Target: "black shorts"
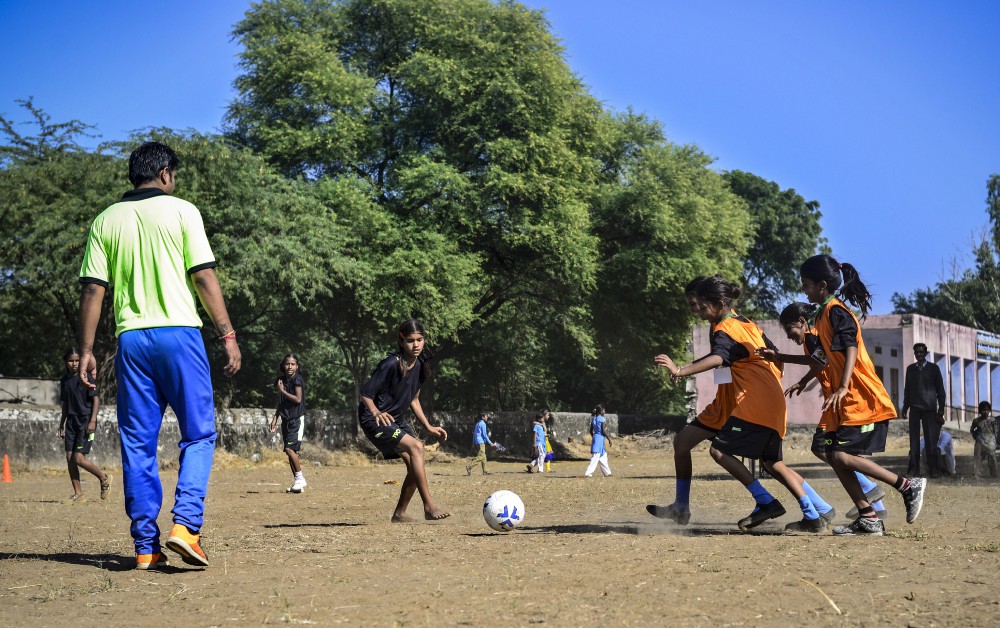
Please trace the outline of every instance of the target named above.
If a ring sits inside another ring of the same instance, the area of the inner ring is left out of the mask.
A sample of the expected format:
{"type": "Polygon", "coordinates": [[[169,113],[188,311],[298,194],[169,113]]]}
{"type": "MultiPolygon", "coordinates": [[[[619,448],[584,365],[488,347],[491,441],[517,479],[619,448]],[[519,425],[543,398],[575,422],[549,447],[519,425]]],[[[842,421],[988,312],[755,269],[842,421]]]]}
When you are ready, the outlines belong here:
{"type": "Polygon", "coordinates": [[[386,460],[400,458],[399,443],[405,434],[417,438],[410,422],[402,418],[388,425],[378,425],[372,415],[362,415],[359,419],[360,426],[368,439],[378,448],[386,460]]]}
{"type": "Polygon", "coordinates": [[[826,452],[838,451],[862,456],[885,451],[888,428],[888,420],[859,426],[841,426],[834,432],[827,432],[826,437],[826,452]]]}
{"type": "Polygon", "coordinates": [[[290,418],[281,417],[281,430],[283,441],[283,449],[291,450],[299,452],[304,433],[305,416],[300,417],[290,418]]]}
{"type": "Polygon", "coordinates": [[[814,453],[826,453],[827,434],[824,428],[817,428],[813,436],[811,450],[814,453]]]}
{"type": "Polygon", "coordinates": [[[94,433],[88,434],[87,429],[90,420],[90,416],[76,415],[68,415],[65,422],[64,429],[64,446],[66,452],[80,453],[87,456],[90,452],[94,438],[94,433]]]}
{"type": "Polygon", "coordinates": [[[782,460],[782,440],[777,431],[771,428],[746,421],[736,417],[730,417],[714,439],[712,448],[731,455],[749,458],[759,459],[763,462],[774,462],[782,460]]]}
{"type": "Polygon", "coordinates": [[[689,425],[698,428],[702,430],[710,432],[716,435],[719,431],[718,429],[709,427],[703,424],[697,419],[688,424],[689,425]]]}

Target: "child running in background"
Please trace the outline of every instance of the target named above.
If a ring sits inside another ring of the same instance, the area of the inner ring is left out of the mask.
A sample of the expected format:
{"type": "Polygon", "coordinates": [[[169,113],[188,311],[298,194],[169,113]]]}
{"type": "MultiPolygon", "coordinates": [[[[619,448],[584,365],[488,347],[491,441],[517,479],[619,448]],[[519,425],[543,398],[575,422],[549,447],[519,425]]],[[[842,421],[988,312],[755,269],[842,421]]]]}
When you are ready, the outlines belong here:
{"type": "Polygon", "coordinates": [[[996,419],[991,416],[992,410],[990,402],[984,401],[978,405],[979,416],[972,421],[970,431],[975,441],[973,457],[973,467],[974,477],[979,478],[981,474],[982,458],[986,459],[991,477],[998,477],[997,461],[995,451],[997,443],[996,438],[996,419]]]}
{"type": "Polygon", "coordinates": [[[605,432],[606,421],[604,405],[598,404],[592,412],[592,417],[589,431],[592,438],[591,450],[592,458],[585,472],[584,476],[588,478],[592,476],[599,464],[602,474],[606,477],[613,475],[608,464],[606,445],[610,445],[612,439],[605,432]]]}
{"type": "Polygon", "coordinates": [[[770,519],[785,515],[785,509],[762,485],[736,456],[760,459],[766,471],[789,490],[798,502],[803,514],[803,520],[786,525],[785,531],[818,533],[825,529],[827,524],[803,488],[802,478],[782,462],[782,441],[786,427],[785,401],[780,382],[780,368],[757,354],[757,349],[764,346],[774,349],[774,345],[754,323],[732,311],[732,303],[741,295],[739,286],[719,276],[706,278],[697,286],[696,293],[705,316],[712,328],[712,353],[690,365],[678,368],[667,354],[656,356],[656,363],[669,370],[675,382],[686,376],[720,367],[727,367],[734,385],[735,405],[713,442],[710,452],[714,460],[747,488],[757,504],[752,512],[737,523],[741,531],[747,531],[770,519]]]}
{"type": "Polygon", "coordinates": [[[532,454],[532,460],[527,466],[527,472],[532,473],[533,469],[537,468],[537,473],[545,473],[545,440],[544,413],[540,412],[535,417],[532,426],[533,431],[532,454]]]}
{"type": "Polygon", "coordinates": [[[497,447],[495,443],[490,440],[488,428],[488,422],[490,418],[490,414],[485,412],[480,412],[477,416],[477,422],[474,428],[473,441],[473,446],[479,449],[477,455],[466,467],[466,474],[471,475],[472,468],[477,464],[481,464],[482,474],[485,475],[491,474],[486,469],[487,456],[486,455],[486,446],[497,447]]]}
{"type": "Polygon", "coordinates": [[[284,452],[286,453],[293,476],[293,484],[285,491],[289,493],[301,493],[307,487],[298,454],[303,440],[306,408],[304,395],[305,381],[299,370],[300,366],[298,357],[290,353],[285,356],[279,368],[279,376],[276,382],[278,397],[277,408],[270,424],[270,432],[274,432],[280,418],[284,452]]]}
{"type": "Polygon", "coordinates": [[[549,424],[552,418],[549,409],[544,409],[540,412],[543,416],[543,427],[544,425],[546,435],[545,440],[545,472],[551,472],[551,461],[555,459],[555,454],[550,441],[550,434],[554,439],[554,432],[550,429],[549,424]]]}
{"type": "Polygon", "coordinates": [[[60,381],[61,420],[56,435],[64,441],[68,470],[74,492],[66,501],[73,503],[83,501],[84,497],[81,484],[79,468],[86,470],[100,480],[100,498],[105,501],[109,493],[112,480],[112,476],[105,474],[93,463],[86,459],[94,441],[99,405],[99,399],[96,389],[91,390],[85,387],[79,377],[80,355],[76,348],[71,348],[63,356],[66,372],[60,381]]]}
{"type": "Polygon", "coordinates": [[[833,528],[833,534],[881,536],[885,530],[858,479],[858,472],[892,486],[903,496],[907,523],[912,523],[921,511],[927,479],[905,477],[886,470],[867,456],[884,451],[889,420],[896,417],[895,410],[866,350],[857,317],[840,299],[845,299],[861,310],[863,318],[870,309],[872,296],[852,265],[839,262],[829,255],[817,255],[806,260],[800,267],[802,290],[810,302],[819,306],[814,325],[823,350],[829,362],[828,371],[831,387],[836,386],[824,403],[823,410],[830,410],[825,441],[827,458],[858,510],[858,517],[851,525],[833,528]]]}
{"type": "Polygon", "coordinates": [[[424,463],[424,443],[416,437],[412,425],[405,415],[408,407],[429,433],[443,440],[447,440],[447,432],[441,427],[431,425],[423,411],[419,399],[420,389],[431,375],[430,357],[425,350],[425,335],[423,326],[418,320],[410,319],[400,325],[397,338],[398,350],[391,353],[378,364],[361,390],[361,402],[358,409],[360,425],[366,436],[382,453],[385,459],[403,458],[407,471],[391,521],[395,523],[414,521],[405,513],[415,491],[419,493],[422,500],[425,520],[437,520],[449,517],[450,513],[436,506],[430,495],[424,463]]]}
{"type": "MultiPolygon", "coordinates": [[[[803,348],[803,355],[778,354],[768,349],[762,349],[758,352],[767,359],[775,359],[782,362],[799,364],[810,366],[810,371],[797,382],[784,391],[786,396],[800,395],[814,377],[819,383],[824,400],[833,393],[827,368],[829,361],[809,321],[815,316],[816,306],[800,302],[795,302],[784,308],[779,317],[779,321],[788,338],[803,348]]],[[[827,428],[835,423],[836,417],[828,407],[822,411],[812,442],[811,451],[818,458],[824,462],[828,462],[826,451],[826,436],[827,428]]],[[[873,506],[880,519],[885,517],[885,508],[881,500],[886,496],[884,490],[866,476],[855,472],[867,499],[873,506]]],[[[852,506],[846,517],[853,519],[857,516],[857,508],[852,506]]],[[[823,516],[832,521],[834,514],[831,506],[829,514],[823,516]]]]}

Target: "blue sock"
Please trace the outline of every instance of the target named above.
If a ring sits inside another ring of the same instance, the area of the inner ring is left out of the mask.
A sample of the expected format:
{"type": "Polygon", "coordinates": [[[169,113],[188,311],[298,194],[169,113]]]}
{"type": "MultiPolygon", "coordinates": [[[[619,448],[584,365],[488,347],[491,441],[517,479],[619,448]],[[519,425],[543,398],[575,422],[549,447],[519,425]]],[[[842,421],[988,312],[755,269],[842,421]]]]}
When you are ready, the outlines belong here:
{"type": "Polygon", "coordinates": [[[802,482],[802,487],[812,505],[818,513],[825,513],[831,510],[832,506],[823,500],[815,490],[805,481],[802,482]]]}
{"type": "Polygon", "coordinates": [[[689,506],[691,479],[676,479],[676,494],[674,503],[685,507],[689,506]]]}
{"type": "Polygon", "coordinates": [[[764,488],[758,480],[754,480],[752,483],[746,486],[758,505],[765,505],[770,503],[775,500],[772,495],[764,488]]]}
{"type": "Polygon", "coordinates": [[[865,475],[858,472],[855,472],[861,486],[862,492],[866,493],[876,487],[876,483],[865,475]]]}
{"type": "Polygon", "coordinates": [[[810,520],[816,520],[819,516],[817,510],[808,496],[803,496],[802,498],[798,498],[799,505],[804,515],[804,518],[810,520]]]}

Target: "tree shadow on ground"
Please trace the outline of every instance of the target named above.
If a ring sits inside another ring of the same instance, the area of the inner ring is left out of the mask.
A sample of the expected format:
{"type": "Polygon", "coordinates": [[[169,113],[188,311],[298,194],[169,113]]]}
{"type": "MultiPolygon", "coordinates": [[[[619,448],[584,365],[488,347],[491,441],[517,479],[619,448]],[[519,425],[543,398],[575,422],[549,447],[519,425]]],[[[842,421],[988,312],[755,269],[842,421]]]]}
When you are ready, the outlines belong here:
{"type": "Polygon", "coordinates": [[[268,529],[277,528],[293,528],[316,527],[320,527],[324,528],[329,527],[358,527],[368,525],[363,523],[333,522],[324,522],[320,523],[293,523],[271,524],[262,525],[263,527],[268,529]]]}
{"type": "MultiPolygon", "coordinates": [[[[659,522],[644,523],[632,522],[622,522],[620,523],[592,524],[576,524],[541,526],[525,526],[517,529],[517,533],[522,534],[624,534],[628,535],[667,534],[682,536],[784,536],[783,530],[772,528],[757,529],[743,534],[733,524],[711,524],[707,526],[691,527],[669,526],[659,522]]],[[[500,532],[468,533],[464,536],[475,537],[492,536],[496,534],[507,534],[500,532]]]]}
{"type": "Polygon", "coordinates": [[[29,560],[57,562],[76,565],[89,566],[114,572],[135,570],[135,557],[115,554],[90,554],[74,552],[61,552],[48,554],[25,552],[19,553],[0,553],[0,561],[9,560],[29,560]]]}

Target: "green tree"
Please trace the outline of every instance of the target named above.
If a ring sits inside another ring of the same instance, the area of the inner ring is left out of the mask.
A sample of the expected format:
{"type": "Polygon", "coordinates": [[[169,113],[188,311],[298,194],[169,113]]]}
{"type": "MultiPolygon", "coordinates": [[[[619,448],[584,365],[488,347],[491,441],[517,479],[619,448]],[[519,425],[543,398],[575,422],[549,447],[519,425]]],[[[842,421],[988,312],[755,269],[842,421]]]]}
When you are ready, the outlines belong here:
{"type": "MultiPolygon", "coordinates": [[[[458,252],[478,264],[472,276],[478,295],[469,315],[461,315],[459,342],[480,333],[507,306],[521,311],[535,304],[570,314],[595,286],[597,242],[590,228],[589,207],[598,165],[586,152],[600,108],[567,67],[541,13],[516,4],[471,0],[440,2],[398,0],[327,2],[279,0],[256,5],[234,31],[243,47],[237,99],[229,110],[230,136],[260,152],[287,175],[334,180],[355,190],[366,190],[370,202],[391,219],[383,226],[454,243],[458,252]]],[[[445,336],[439,347],[440,357],[455,357],[463,344],[445,336]]],[[[585,325],[574,325],[582,343],[589,341],[585,325]]]]}
{"type": "Polygon", "coordinates": [[[753,227],[753,239],[743,264],[743,279],[745,294],[741,301],[745,310],[750,314],[763,317],[777,317],[781,308],[799,292],[800,282],[797,268],[809,257],[824,250],[826,240],[821,235],[819,202],[807,201],[793,189],[781,190],[778,184],[738,169],[723,174],[733,193],[746,201],[753,227]]]}
{"type": "Polygon", "coordinates": [[[1000,174],[994,174],[987,181],[987,214],[991,224],[990,234],[981,236],[972,248],[973,267],[963,270],[955,270],[952,278],[941,281],[935,287],[918,289],[909,295],[894,293],[892,297],[894,313],[903,314],[916,313],[1000,334],[1000,174]]]}

